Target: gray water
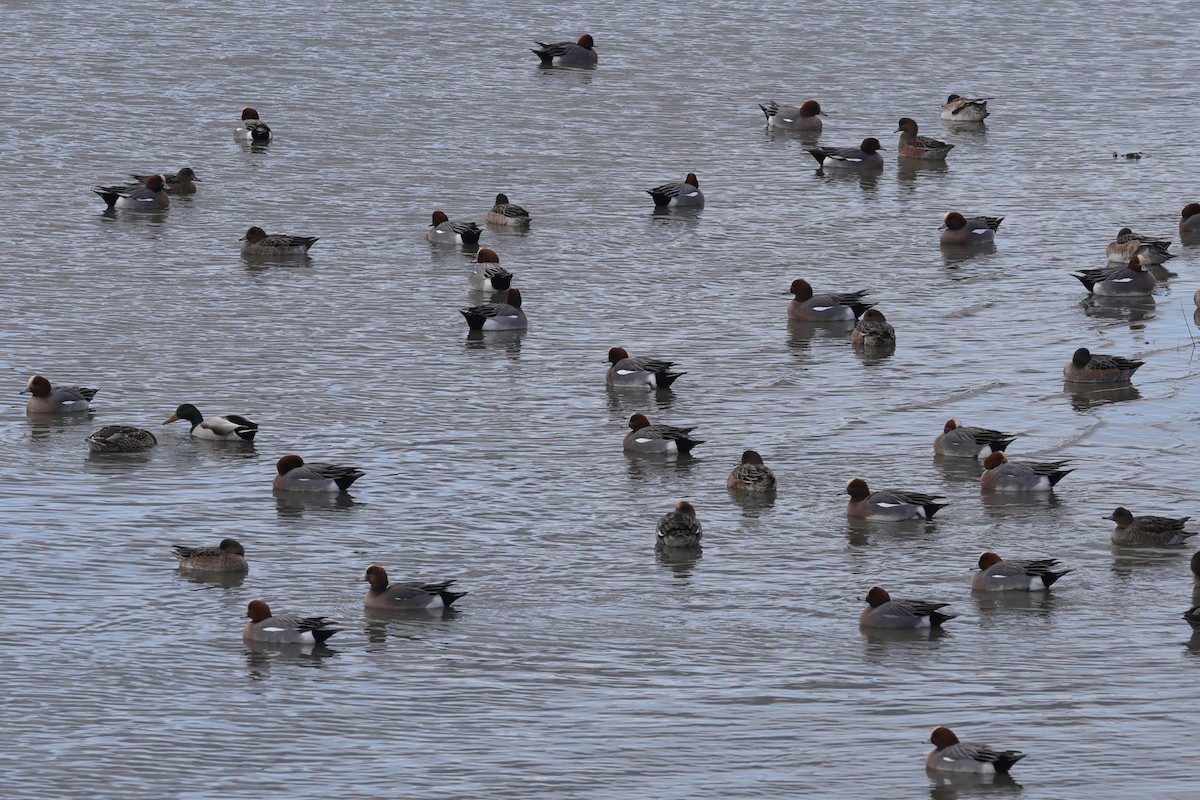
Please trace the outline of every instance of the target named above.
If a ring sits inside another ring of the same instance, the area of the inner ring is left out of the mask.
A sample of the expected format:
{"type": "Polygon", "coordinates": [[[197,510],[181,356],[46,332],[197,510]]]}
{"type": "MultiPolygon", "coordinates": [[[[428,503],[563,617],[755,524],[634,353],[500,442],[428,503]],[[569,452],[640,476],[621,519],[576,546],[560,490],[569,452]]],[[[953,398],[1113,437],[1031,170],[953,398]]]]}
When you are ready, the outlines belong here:
{"type": "Polygon", "coordinates": [[[472,4],[463,5],[131,3],[5,10],[3,177],[8,213],[0,232],[0,487],[5,625],[0,779],[3,797],[335,797],[365,792],[427,797],[1194,797],[1198,786],[1187,755],[1199,719],[1192,696],[1200,644],[1179,616],[1192,602],[1187,549],[1114,550],[1104,516],[1121,504],[1139,513],[1195,516],[1196,358],[1191,345],[1198,250],[1179,247],[1152,305],[1095,307],[1069,270],[1104,265],[1104,248],[1121,226],[1173,238],[1180,207],[1196,198],[1195,15],[1180,2],[1125,13],[1104,2],[1038,11],[985,0],[966,13],[922,3],[826,5],[712,3],[696,6],[472,4]],[[484,231],[524,294],[528,334],[469,340],[461,317],[472,253],[431,247],[422,237],[432,209],[479,223],[499,190],[532,211],[528,233],[484,231]],[[975,466],[936,463],[930,445],[947,418],[1019,433],[1013,458],[1071,458],[1076,469],[1051,497],[981,501],[975,466]],[[796,276],[832,292],[867,289],[898,330],[899,349],[884,360],[856,357],[846,329],[789,329],[783,292],[796,276]],[[757,103],[815,97],[830,115],[820,143],[837,146],[879,136],[889,163],[878,177],[821,175],[797,138],[767,133],[757,103]],[[968,739],[1028,752],[1009,782],[938,785],[922,769],[930,729],[944,723],[968,739]],[[361,574],[374,561],[398,579],[455,579],[468,594],[453,613],[381,619],[363,614],[361,574]],[[969,569],[983,548],[1011,557],[1056,557],[1075,570],[1046,595],[999,601],[969,594],[969,569]],[[246,602],[258,596],[278,610],[331,616],[344,628],[326,650],[258,651],[241,642],[246,602]],[[860,597],[874,584],[901,596],[946,600],[958,615],[941,636],[884,637],[859,631],[860,597]],[[851,478],[944,495],[951,504],[928,526],[850,523],[841,487],[851,478]],[[160,215],[105,214],[92,186],[182,165],[196,169],[201,190],[160,215]],[[288,452],[366,469],[350,498],[277,499],[269,488],[276,458],[288,452]],[[612,346],[675,360],[687,373],[669,395],[611,395],[604,390],[605,353],[612,346]],[[1078,346],[1147,360],[1130,391],[1082,396],[1064,390],[1060,369],[1078,346]],[[698,426],[696,458],[674,463],[626,457],[620,449],[628,415],[641,410],[657,422],[698,426]],[[252,571],[233,585],[189,580],[175,570],[170,544],[209,545],[228,535],[245,544],[252,571]],[[33,374],[101,389],[89,418],[29,420],[18,392],[33,374]],[[192,441],[183,425],[158,425],[185,401],[209,414],[244,413],[263,427],[252,447],[192,441]],[[1005,216],[994,253],[962,258],[939,251],[937,225],[952,211],[1005,216]],[[654,522],[683,497],[695,504],[706,533],[698,559],[656,557],[654,522]],[[737,504],[723,484],[744,448],[759,449],[782,483],[773,504],[737,504]],[[236,241],[248,226],[322,238],[306,261],[247,263],[236,241]],[[896,166],[894,128],[902,115],[957,146],[944,167],[896,166]],[[82,438],[106,423],[152,428],[161,445],[146,457],[89,457],[82,438]],[[539,70],[528,46],[593,33],[601,59],[596,71],[539,70]],[[709,203],[698,215],[655,217],[644,189],[696,171],[709,203]],[[948,93],[994,97],[986,128],[950,130],[936,116],[948,93]],[[241,106],[256,105],[276,135],[265,149],[233,140],[241,106]],[[1137,163],[1111,159],[1112,150],[1150,153],[1137,163]]]}

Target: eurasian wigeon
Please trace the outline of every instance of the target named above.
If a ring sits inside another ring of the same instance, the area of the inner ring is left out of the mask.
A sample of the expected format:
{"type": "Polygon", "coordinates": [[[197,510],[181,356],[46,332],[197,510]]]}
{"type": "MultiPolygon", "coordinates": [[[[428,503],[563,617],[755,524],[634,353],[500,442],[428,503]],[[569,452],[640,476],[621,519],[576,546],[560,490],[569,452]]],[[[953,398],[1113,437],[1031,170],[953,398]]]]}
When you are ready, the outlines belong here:
{"type": "Polygon", "coordinates": [[[1116,239],[1107,246],[1106,253],[1109,261],[1119,263],[1126,263],[1136,254],[1142,255],[1144,261],[1149,264],[1160,264],[1176,256],[1168,251],[1171,241],[1146,236],[1134,232],[1128,227],[1119,230],[1116,239]]]}
{"type": "Polygon", "coordinates": [[[851,334],[851,341],[853,346],[868,349],[884,349],[894,347],[896,343],[895,331],[882,312],[875,308],[869,308],[863,314],[855,326],[851,334]]]}
{"type": "Polygon", "coordinates": [[[191,424],[190,435],[198,439],[228,441],[252,441],[258,431],[258,424],[240,415],[234,414],[204,418],[193,404],[182,404],[162,424],[168,424],[184,419],[191,424]]]}
{"type": "Polygon", "coordinates": [[[950,94],[941,109],[940,116],[941,120],[960,122],[979,122],[984,120],[989,114],[987,103],[990,98],[968,98],[955,94],[950,94]]]}
{"type": "Polygon", "coordinates": [[[173,551],[181,570],[212,572],[248,572],[248,566],[243,546],[235,539],[225,538],[215,547],[198,547],[174,546],[173,551]]]}
{"type": "Polygon", "coordinates": [[[675,362],[644,356],[633,357],[622,347],[611,347],[608,352],[608,361],[610,365],[606,372],[606,385],[614,388],[669,389],[678,378],[686,373],[671,370],[675,362]]]}
{"type": "Polygon", "coordinates": [[[470,288],[479,291],[487,291],[496,292],[509,290],[514,275],[502,266],[498,255],[493,249],[484,247],[479,249],[472,273],[467,277],[470,288]]]}
{"type": "Polygon", "coordinates": [[[884,161],[879,152],[882,148],[877,138],[869,137],[863,140],[859,147],[805,147],[806,151],[813,156],[822,168],[870,170],[882,169],[884,161]]]}
{"type": "Polygon", "coordinates": [[[1200,606],[1194,606],[1182,614],[1182,618],[1190,624],[1194,628],[1192,629],[1200,630],[1200,606]]]}
{"type": "Polygon", "coordinates": [[[699,189],[697,176],[693,173],[688,173],[683,182],[667,183],[645,191],[651,195],[656,208],[666,208],[673,205],[679,208],[698,208],[704,206],[705,200],[703,192],[699,189]]]}
{"type": "Polygon", "coordinates": [[[1078,348],[1073,354],[1071,361],[1063,369],[1064,378],[1069,382],[1082,383],[1130,383],[1135,371],[1146,362],[1111,355],[1091,353],[1088,348],[1078,348]]]}
{"type": "Polygon", "coordinates": [[[1200,585],[1200,551],[1196,551],[1190,559],[1190,569],[1194,584],[1200,585]]]}
{"type": "Polygon", "coordinates": [[[26,388],[20,394],[32,394],[26,405],[27,415],[46,414],[84,413],[90,411],[90,402],[97,393],[97,389],[80,387],[53,388],[47,378],[36,374],[28,380],[26,388]]]}
{"type": "Polygon", "coordinates": [[[946,246],[968,246],[994,243],[994,235],[1004,218],[983,216],[967,217],[956,211],[946,213],[941,227],[940,244],[946,246]]]}
{"type": "Polygon", "coordinates": [[[486,213],[485,222],[490,224],[506,226],[525,226],[531,222],[530,214],[525,208],[510,202],[506,194],[500,193],[496,195],[494,206],[486,213]]]}
{"type": "Polygon", "coordinates": [[[940,497],[922,493],[903,490],[886,490],[871,492],[866,482],[858,477],[847,482],[844,492],[850,497],[847,507],[847,516],[883,521],[901,521],[915,519],[932,519],[937,512],[950,504],[936,502],[940,497]]]}
{"type": "Polygon", "coordinates": [[[306,463],[300,455],[290,454],[280,458],[277,463],[277,474],[273,480],[273,489],[278,490],[311,492],[348,491],[353,483],[366,473],[356,468],[324,463],[306,463]]]}
{"type": "Polygon", "coordinates": [[[240,120],[235,131],[236,138],[257,143],[267,143],[271,138],[271,131],[268,125],[260,119],[259,111],[251,107],[245,107],[242,111],[240,120]]]}
{"type": "Polygon", "coordinates": [[[934,453],[941,456],[980,459],[996,451],[1003,451],[1015,440],[1016,436],[995,430],[971,426],[966,427],[956,419],[951,419],[946,422],[942,433],[935,438],[933,445],[934,453]]]}
{"type": "Polygon", "coordinates": [[[949,152],[955,145],[946,143],[929,137],[918,135],[918,125],[912,118],[900,118],[896,132],[901,134],[898,147],[898,153],[900,157],[930,160],[945,160],[949,152]]]}
{"type": "Polygon", "coordinates": [[[987,745],[961,742],[951,730],[943,725],[933,729],[930,739],[935,748],[926,758],[926,768],[930,771],[985,774],[1008,773],[1012,766],[1027,755],[1015,750],[998,750],[987,745]]]}
{"type": "MultiPolygon", "coordinates": [[[[163,179],[165,184],[164,191],[168,194],[187,195],[196,193],[197,189],[195,183],[200,181],[191,167],[185,167],[174,173],[156,173],[163,179]]],[[[135,175],[131,176],[140,184],[144,184],[152,175],[135,175]]]]}
{"type": "Polygon", "coordinates": [[[150,175],[141,187],[113,186],[104,186],[94,189],[95,193],[102,197],[109,209],[124,209],[142,211],[161,211],[170,207],[169,195],[164,191],[165,183],[161,175],[150,175]]]}
{"type": "Polygon", "coordinates": [[[694,447],[703,442],[690,437],[690,433],[696,426],[682,427],[666,425],[652,425],[644,414],[636,413],[631,416],[628,422],[630,433],[626,434],[623,440],[623,450],[627,452],[662,455],[688,455],[694,447]]]}
{"type": "Polygon", "coordinates": [[[310,249],[320,238],[274,234],[267,234],[262,228],[255,226],[249,228],[241,239],[241,254],[245,256],[271,256],[306,255],[310,249]]]}
{"type": "Polygon", "coordinates": [[[976,591],[1035,591],[1048,589],[1060,578],[1074,570],[1070,569],[1055,571],[1054,567],[1060,563],[1057,559],[1022,560],[1004,560],[994,552],[988,551],[981,554],[977,562],[979,570],[972,575],[971,588],[976,591]]]}
{"type": "Polygon", "coordinates": [[[777,480],[772,470],[764,464],[761,455],[755,450],[745,450],[742,455],[740,463],[728,475],[726,484],[728,489],[737,491],[759,493],[774,492],[777,488],[777,480]]]}
{"type": "Polygon", "coordinates": [[[820,132],[823,127],[822,116],[827,116],[822,110],[818,101],[811,99],[804,102],[798,107],[784,107],[772,100],[765,104],[759,104],[767,120],[768,127],[790,131],[811,132],[820,132]]]}
{"type": "Polygon", "coordinates": [[[482,231],[475,222],[451,222],[443,211],[435,210],[431,216],[431,224],[426,233],[427,240],[436,244],[461,244],[473,246],[478,244],[482,231]]]}
{"type": "Polygon", "coordinates": [[[1073,274],[1093,295],[1109,297],[1144,297],[1152,294],[1157,285],[1157,280],[1147,267],[1147,262],[1136,252],[1125,267],[1085,269],[1073,274]]]}
{"type": "Polygon", "coordinates": [[[805,279],[796,279],[791,282],[789,289],[786,293],[794,296],[788,306],[788,318],[795,321],[818,322],[852,321],[863,315],[865,311],[873,307],[873,303],[863,302],[863,297],[869,292],[865,290],[848,293],[829,293],[815,294],[811,285],[805,279]]]}
{"type": "Polygon", "coordinates": [[[157,446],[157,438],[149,431],[132,426],[122,425],[110,425],[104,427],[88,436],[85,440],[91,452],[106,453],[118,453],[141,452],[157,446]]]}
{"type": "Polygon", "coordinates": [[[485,331],[524,330],[528,328],[528,320],[522,308],[522,296],[517,288],[508,288],[505,303],[487,303],[459,310],[466,320],[470,329],[474,331],[485,331]]]}
{"type": "Polygon", "coordinates": [[[246,616],[251,620],[244,628],[243,635],[244,640],[284,644],[321,644],[341,629],[330,627],[333,623],[324,617],[299,617],[288,615],[273,615],[268,605],[259,598],[249,602],[246,616]]]}
{"type": "Polygon", "coordinates": [[[694,507],[686,501],[680,501],[674,510],[662,516],[658,521],[656,528],[656,548],[687,549],[700,547],[700,542],[702,535],[702,527],[696,516],[694,507]]]}
{"type": "Polygon", "coordinates": [[[877,586],[870,589],[865,598],[869,606],[860,615],[860,627],[903,629],[941,627],[943,623],[958,616],[938,610],[950,604],[919,600],[903,599],[892,599],[887,591],[877,586]]]}
{"type": "Polygon", "coordinates": [[[1200,203],[1193,202],[1185,205],[1182,210],[1179,225],[1179,232],[1182,238],[1194,240],[1200,236],[1200,203]]]}
{"type": "Polygon", "coordinates": [[[981,490],[991,490],[1007,492],[1041,492],[1050,491],[1061,479],[1074,470],[1064,468],[1068,460],[1038,463],[1021,463],[1009,462],[1004,451],[994,451],[986,457],[983,463],[984,471],[980,478],[981,490]]]}
{"type": "Polygon", "coordinates": [[[596,65],[598,61],[598,55],[594,47],[593,37],[589,34],[584,34],[575,42],[561,42],[549,44],[538,41],[534,42],[539,45],[539,49],[531,49],[539,58],[541,66],[577,67],[591,67],[596,65]]]}
{"type": "Polygon", "coordinates": [[[373,564],[368,567],[362,580],[371,584],[363,600],[366,608],[385,610],[408,610],[448,608],[457,600],[468,593],[450,591],[449,587],[456,582],[452,580],[436,583],[405,582],[401,583],[390,583],[387,573],[382,566],[373,564]]]}
{"type": "Polygon", "coordinates": [[[1112,544],[1120,546],[1170,546],[1182,544],[1195,533],[1183,529],[1190,517],[1174,518],[1159,516],[1135,516],[1124,507],[1117,507],[1113,513],[1105,518],[1114,521],[1116,526],[1111,536],[1112,544]]]}

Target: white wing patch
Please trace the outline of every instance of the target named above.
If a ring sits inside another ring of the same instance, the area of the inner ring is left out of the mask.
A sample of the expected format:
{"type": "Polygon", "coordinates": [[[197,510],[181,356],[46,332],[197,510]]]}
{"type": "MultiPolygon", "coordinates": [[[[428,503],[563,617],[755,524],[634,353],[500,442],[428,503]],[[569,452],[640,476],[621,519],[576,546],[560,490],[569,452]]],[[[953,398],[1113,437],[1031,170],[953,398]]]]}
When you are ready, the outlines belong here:
{"type": "Polygon", "coordinates": [[[901,507],[905,504],[897,503],[893,503],[880,501],[876,504],[883,508],[901,507]]]}
{"type": "Polygon", "coordinates": [[[818,312],[830,310],[834,306],[813,306],[813,310],[818,312]]]}
{"type": "Polygon", "coordinates": [[[265,627],[261,630],[268,632],[280,632],[286,629],[285,628],[279,627],[265,627]]]}

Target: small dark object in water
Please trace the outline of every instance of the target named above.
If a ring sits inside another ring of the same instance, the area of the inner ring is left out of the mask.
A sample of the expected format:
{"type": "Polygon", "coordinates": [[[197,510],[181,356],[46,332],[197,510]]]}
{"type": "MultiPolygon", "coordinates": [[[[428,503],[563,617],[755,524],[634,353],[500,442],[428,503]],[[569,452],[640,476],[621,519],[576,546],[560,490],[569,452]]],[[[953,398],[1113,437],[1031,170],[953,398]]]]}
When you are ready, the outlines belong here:
{"type": "Polygon", "coordinates": [[[1122,158],[1126,160],[1139,160],[1144,156],[1149,155],[1141,151],[1133,152],[1129,152],[1122,154],[1114,151],[1111,156],[1115,159],[1119,159],[1122,158]]]}

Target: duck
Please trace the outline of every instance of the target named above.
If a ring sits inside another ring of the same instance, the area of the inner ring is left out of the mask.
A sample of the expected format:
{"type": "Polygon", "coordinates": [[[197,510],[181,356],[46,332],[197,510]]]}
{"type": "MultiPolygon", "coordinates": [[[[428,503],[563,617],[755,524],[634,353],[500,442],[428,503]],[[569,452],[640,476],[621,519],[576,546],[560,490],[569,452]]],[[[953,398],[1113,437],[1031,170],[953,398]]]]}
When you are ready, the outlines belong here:
{"type": "Polygon", "coordinates": [[[577,67],[594,67],[598,62],[598,55],[594,47],[593,37],[589,34],[584,34],[575,42],[565,41],[551,44],[535,41],[539,48],[531,50],[539,57],[540,66],[577,67]]]}
{"type": "Polygon", "coordinates": [[[608,352],[608,361],[610,365],[606,372],[606,386],[614,388],[632,388],[656,390],[668,390],[676,380],[686,373],[672,370],[675,362],[645,356],[633,357],[623,347],[611,347],[608,352]]]}
{"type": "Polygon", "coordinates": [[[926,758],[926,770],[938,772],[947,772],[985,774],[1008,773],[1014,764],[1026,757],[1026,754],[1015,750],[1000,750],[981,744],[960,742],[957,736],[948,727],[940,726],[933,730],[930,739],[935,748],[926,758]]]}
{"type": "Polygon", "coordinates": [[[200,439],[226,441],[253,441],[258,431],[258,424],[240,415],[234,414],[204,418],[193,404],[181,404],[162,424],[166,425],[181,420],[187,420],[191,425],[191,436],[200,439]]]}
{"type": "Polygon", "coordinates": [[[847,507],[847,516],[883,521],[902,521],[916,519],[931,520],[938,511],[950,504],[936,502],[942,497],[905,490],[887,490],[871,492],[868,485],[863,479],[855,478],[846,483],[844,491],[850,498],[847,507]]]}
{"type": "Polygon", "coordinates": [[[1063,369],[1064,378],[1069,382],[1076,383],[1130,383],[1133,375],[1145,362],[1112,355],[1090,353],[1090,349],[1081,347],[1074,351],[1071,361],[1063,369]]]}
{"type": "Polygon", "coordinates": [[[864,139],[858,147],[808,147],[804,148],[818,163],[822,168],[867,170],[882,169],[884,161],[878,151],[883,150],[877,138],[869,137],[864,139]]]}
{"type": "Polygon", "coordinates": [[[728,489],[737,491],[753,493],[767,493],[777,491],[777,480],[772,470],[765,465],[760,454],[754,450],[744,450],[739,465],[733,468],[727,478],[726,485],[728,489]]]}
{"type": "Polygon", "coordinates": [[[1182,614],[1182,618],[1190,624],[1194,630],[1200,631],[1200,606],[1194,606],[1182,614]]]}
{"type": "Polygon", "coordinates": [[[1015,440],[1016,436],[996,430],[971,426],[964,426],[958,419],[949,419],[944,426],[943,432],[934,439],[933,446],[935,455],[980,459],[985,458],[993,452],[1003,451],[1015,440]]]}
{"type": "Polygon", "coordinates": [[[628,452],[663,455],[689,455],[694,448],[703,442],[689,436],[696,426],[682,427],[666,425],[652,425],[644,414],[634,413],[627,422],[631,433],[626,434],[623,441],[623,451],[628,452]]]}
{"type": "Polygon", "coordinates": [[[187,571],[224,572],[234,572],[243,573],[249,570],[243,546],[235,539],[225,538],[215,547],[205,547],[173,546],[173,552],[179,563],[179,569],[187,571]]]}
{"type": "Polygon", "coordinates": [[[797,107],[787,107],[781,106],[773,100],[759,106],[766,118],[768,127],[790,131],[811,132],[820,132],[823,127],[822,116],[827,116],[822,110],[819,102],[814,99],[809,99],[797,107]]]}
{"type": "Polygon", "coordinates": [[[990,115],[986,104],[990,98],[966,98],[956,94],[950,94],[941,109],[940,118],[947,121],[966,122],[980,122],[990,115]]]}
{"type": "Polygon", "coordinates": [[[492,292],[507,291],[510,287],[514,274],[501,266],[499,256],[493,249],[484,247],[478,251],[474,268],[472,272],[468,277],[468,282],[471,289],[492,292]]]}
{"type": "Polygon", "coordinates": [[[300,455],[288,454],[277,460],[277,473],[273,480],[273,490],[317,492],[326,492],[330,491],[347,492],[353,483],[365,473],[357,468],[323,463],[306,463],[300,455]]]}
{"type": "Polygon", "coordinates": [[[981,216],[967,217],[955,210],[945,214],[940,230],[940,244],[944,246],[968,246],[994,243],[995,234],[1004,218],[1000,217],[981,216]]]}
{"type": "Polygon", "coordinates": [[[170,204],[169,197],[165,190],[165,182],[161,175],[150,175],[139,187],[119,186],[102,186],[93,190],[105,201],[108,210],[123,209],[141,211],[160,211],[168,209],[170,204]]]}
{"type": "Polygon", "coordinates": [[[1200,551],[1195,552],[1190,559],[1190,569],[1192,576],[1194,585],[1200,585],[1200,551]]]}
{"type": "Polygon", "coordinates": [[[530,214],[525,208],[510,202],[508,196],[502,192],[496,195],[494,206],[486,213],[485,222],[493,225],[512,226],[527,226],[531,221],[530,214]]]}
{"type": "Polygon", "coordinates": [[[434,210],[431,216],[431,224],[426,233],[427,240],[436,244],[460,244],[470,246],[478,245],[482,230],[475,222],[451,222],[442,210],[434,210]]]}
{"type": "Polygon", "coordinates": [[[1182,544],[1195,533],[1183,529],[1190,516],[1175,518],[1160,516],[1135,516],[1125,507],[1117,507],[1112,514],[1104,518],[1113,521],[1116,525],[1111,536],[1111,544],[1119,546],[1170,546],[1182,544]]]}
{"type": "MultiPolygon", "coordinates": [[[[185,167],[174,173],[157,173],[163,180],[165,185],[164,190],[167,194],[188,195],[196,193],[197,189],[195,183],[200,181],[191,167],[185,167]]],[[[140,175],[134,174],[133,179],[140,185],[144,185],[152,175],[140,175]]]]}
{"type": "Polygon", "coordinates": [[[1196,239],[1200,234],[1200,203],[1192,202],[1185,205],[1182,210],[1179,225],[1179,232],[1182,238],[1191,239],[1196,239]]]}
{"type": "Polygon", "coordinates": [[[1068,460],[1039,463],[1023,463],[1009,462],[1004,451],[994,451],[986,457],[983,463],[984,471],[980,478],[981,490],[991,490],[1009,492],[1042,492],[1052,490],[1062,478],[1074,470],[1064,468],[1068,460]]]}
{"type": "Polygon", "coordinates": [[[248,641],[265,642],[280,644],[321,644],[342,629],[331,627],[333,623],[324,617],[302,617],[287,615],[273,615],[267,603],[259,598],[249,602],[246,615],[250,620],[243,630],[243,639],[248,641]]]}
{"type": "Polygon", "coordinates": [[[1142,297],[1151,295],[1157,285],[1157,280],[1149,270],[1139,254],[1133,254],[1126,266],[1089,269],[1070,274],[1079,280],[1089,292],[1096,296],[1117,297],[1142,297]]]}
{"type": "Polygon", "coordinates": [[[149,431],[128,425],[110,425],[104,427],[88,436],[85,440],[91,452],[116,453],[141,452],[157,446],[157,438],[149,431]]]}
{"type": "Polygon", "coordinates": [[[75,386],[63,388],[53,388],[48,379],[40,375],[34,375],[28,380],[26,388],[20,393],[32,395],[26,405],[26,413],[30,415],[47,414],[64,414],[85,413],[91,410],[90,403],[97,393],[97,389],[75,386]]]}
{"type": "Polygon", "coordinates": [[[318,241],[320,237],[309,237],[274,234],[267,234],[262,228],[255,226],[249,228],[241,239],[241,255],[246,256],[271,256],[306,255],[311,247],[318,241]]]}
{"type": "Polygon", "coordinates": [[[950,604],[922,600],[900,599],[893,600],[887,591],[876,585],[868,591],[865,599],[870,606],[860,614],[860,627],[897,629],[941,627],[945,623],[958,615],[939,611],[950,604]]]}
{"type": "Polygon", "coordinates": [[[955,145],[946,143],[932,138],[918,135],[918,125],[913,119],[905,117],[900,119],[895,133],[901,133],[898,149],[899,156],[908,158],[944,161],[950,151],[955,145]]]}
{"type": "Polygon", "coordinates": [[[1174,257],[1168,250],[1172,240],[1157,239],[1133,232],[1129,227],[1119,229],[1117,236],[1106,248],[1106,254],[1110,262],[1121,263],[1126,263],[1136,254],[1140,254],[1145,262],[1149,264],[1161,264],[1174,257]]]}
{"type": "Polygon", "coordinates": [[[246,107],[242,110],[241,118],[235,131],[235,137],[239,139],[259,143],[269,142],[272,134],[268,125],[260,119],[259,112],[252,107],[246,107]]]}
{"type": "Polygon", "coordinates": [[[474,306],[459,310],[466,320],[471,331],[503,331],[524,330],[528,328],[528,320],[522,308],[522,296],[517,288],[508,288],[504,303],[488,303],[474,306]]]}
{"type": "Polygon", "coordinates": [[[887,322],[885,315],[876,308],[868,308],[856,324],[851,334],[851,341],[853,346],[866,349],[878,349],[895,347],[896,341],[894,326],[887,322]]]}
{"type": "Polygon", "coordinates": [[[674,510],[663,515],[658,521],[656,528],[656,549],[688,549],[699,548],[702,535],[702,527],[696,516],[695,508],[688,501],[679,501],[674,510]]]}
{"type": "Polygon", "coordinates": [[[651,196],[656,208],[662,209],[673,205],[678,208],[699,208],[704,206],[705,200],[704,195],[698,185],[698,179],[694,173],[689,172],[682,182],[668,183],[646,190],[651,196]]]}
{"type": "Polygon", "coordinates": [[[797,321],[820,322],[853,321],[860,317],[876,304],[861,301],[868,291],[864,290],[848,293],[829,293],[815,294],[811,285],[805,279],[796,279],[791,282],[789,289],[786,293],[794,296],[788,307],[788,319],[797,321]]]}
{"type": "Polygon", "coordinates": [[[364,606],[371,609],[384,610],[408,610],[450,608],[456,600],[466,595],[468,592],[454,592],[448,588],[456,582],[452,580],[435,583],[406,582],[402,583],[390,583],[386,570],[381,565],[371,564],[367,568],[362,580],[371,584],[364,598],[364,606]]]}
{"type": "Polygon", "coordinates": [[[979,571],[974,573],[971,580],[971,588],[975,591],[1036,591],[1048,589],[1063,576],[1074,570],[1053,570],[1060,562],[1056,559],[1022,560],[1004,560],[995,552],[987,551],[981,554],[977,562],[979,571]]]}

